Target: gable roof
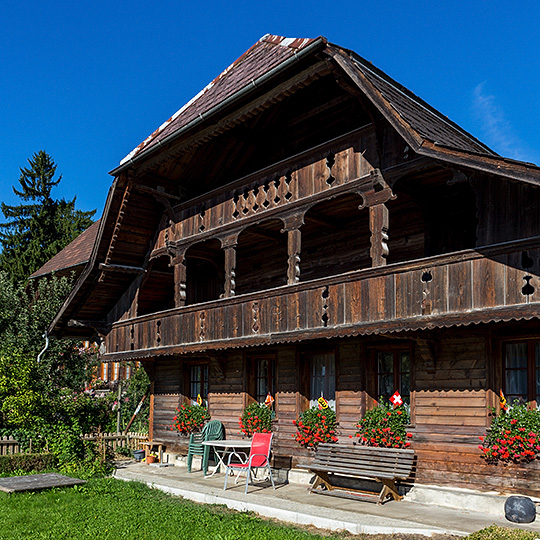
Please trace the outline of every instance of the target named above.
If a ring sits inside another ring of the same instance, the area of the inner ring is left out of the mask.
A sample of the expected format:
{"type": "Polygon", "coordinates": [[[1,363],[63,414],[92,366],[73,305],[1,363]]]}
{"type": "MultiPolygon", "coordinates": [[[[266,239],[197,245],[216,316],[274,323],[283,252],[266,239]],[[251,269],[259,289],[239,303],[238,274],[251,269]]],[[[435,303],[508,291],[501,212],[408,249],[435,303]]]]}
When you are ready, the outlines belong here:
{"type": "Polygon", "coordinates": [[[54,272],[61,273],[67,273],[67,271],[74,270],[78,267],[82,267],[89,261],[97,236],[99,228],[99,219],[63,249],[30,276],[29,279],[33,279],[45,276],[54,272]]]}
{"type": "Polygon", "coordinates": [[[143,152],[155,147],[164,141],[168,136],[173,135],[187,126],[195,120],[204,118],[206,114],[217,106],[225,102],[243,89],[257,86],[259,80],[270,73],[277,67],[283,67],[284,62],[292,59],[297,61],[301,55],[308,54],[313,50],[326,43],[325,38],[321,37],[314,39],[288,38],[266,34],[202,90],[157,129],[122,160],[120,164],[125,164],[143,152]]]}
{"type": "Polygon", "coordinates": [[[329,42],[322,35],[315,39],[289,38],[267,34],[258,41],[123,159],[110,174],[116,176],[155,151],[159,151],[163,145],[189,132],[194,132],[202,122],[217,114],[227,106],[257,90],[262,84],[300,60],[322,52],[328,61],[337,65],[369,99],[408,143],[416,153],[463,165],[463,154],[468,161],[467,165],[480,168],[484,171],[507,174],[515,179],[540,184],[540,178],[536,165],[503,158],[477,139],[406,88],[354,52],[329,42]]]}
{"type": "MultiPolygon", "coordinates": [[[[114,279],[103,279],[103,272],[115,264],[131,271],[143,271],[145,251],[163,211],[162,207],[152,209],[145,223],[140,223],[140,217],[132,208],[139,204],[151,205],[152,198],[136,190],[137,165],[147,164],[157,156],[156,163],[169,159],[178,148],[171,150],[173,143],[184,149],[195,140],[203,145],[212,134],[225,132],[227,115],[238,114],[234,121],[256,114],[264,104],[286,98],[292,86],[315,73],[322,76],[330,75],[343,81],[373,109],[378,111],[416,153],[454,166],[461,166],[540,185],[540,169],[534,165],[503,158],[421,99],[355,53],[330,43],[322,36],[315,39],[299,39],[265,35],[130,153],[111,174],[116,177],[111,188],[99,229],[95,227],[95,245],[92,253],[78,253],[77,246],[51,260],[39,272],[52,268],[57,271],[84,259],[89,260],[69,297],[51,325],[50,329],[65,329],[72,318],[79,316],[88,322],[106,314],[117,294],[133,281],[133,275],[117,273],[114,279]],[[117,247],[124,243],[130,246],[130,259],[117,247]],[[134,250],[133,236],[137,236],[136,254],[134,250]],[[92,296],[93,307],[86,302],[92,296]]],[[[146,186],[155,197],[159,190],[146,186]]]]}

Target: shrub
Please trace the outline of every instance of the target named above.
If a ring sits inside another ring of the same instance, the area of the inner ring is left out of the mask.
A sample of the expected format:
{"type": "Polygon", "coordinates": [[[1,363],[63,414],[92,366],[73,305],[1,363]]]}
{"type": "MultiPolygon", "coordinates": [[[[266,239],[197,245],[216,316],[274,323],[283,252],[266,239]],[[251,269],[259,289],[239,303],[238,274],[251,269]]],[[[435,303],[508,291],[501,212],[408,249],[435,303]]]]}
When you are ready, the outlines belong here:
{"type": "Polygon", "coordinates": [[[176,409],[176,415],[174,416],[171,429],[175,429],[181,433],[190,433],[200,431],[204,425],[206,421],[210,420],[210,415],[206,407],[198,405],[187,405],[183,404],[181,407],[176,409]]]}
{"type": "Polygon", "coordinates": [[[365,416],[356,426],[357,430],[356,435],[362,445],[379,447],[400,448],[410,446],[410,442],[406,440],[412,435],[406,432],[406,427],[410,422],[410,417],[408,412],[404,405],[400,405],[394,409],[385,404],[381,400],[378,406],[366,412],[365,416]]]}
{"type": "Polygon", "coordinates": [[[336,431],[337,424],[336,419],[336,414],[331,408],[321,409],[317,407],[312,407],[301,414],[297,420],[293,422],[297,429],[297,433],[292,435],[300,445],[310,448],[316,448],[320,442],[337,442],[336,431]]]}
{"type": "Polygon", "coordinates": [[[239,425],[242,431],[245,435],[252,436],[253,433],[260,432],[264,433],[272,431],[272,427],[273,413],[271,409],[265,405],[255,402],[246,407],[239,421],[239,425]]]}
{"type": "Polygon", "coordinates": [[[20,471],[28,473],[34,471],[38,472],[41,471],[54,468],[57,464],[56,457],[50,453],[35,453],[31,454],[17,454],[0,456],[0,474],[7,474],[20,471]]]}
{"type": "Polygon", "coordinates": [[[478,446],[482,452],[481,456],[489,463],[495,464],[500,462],[526,463],[540,458],[540,412],[535,409],[529,409],[527,404],[519,404],[493,417],[488,434],[480,438],[484,444],[478,446]]]}

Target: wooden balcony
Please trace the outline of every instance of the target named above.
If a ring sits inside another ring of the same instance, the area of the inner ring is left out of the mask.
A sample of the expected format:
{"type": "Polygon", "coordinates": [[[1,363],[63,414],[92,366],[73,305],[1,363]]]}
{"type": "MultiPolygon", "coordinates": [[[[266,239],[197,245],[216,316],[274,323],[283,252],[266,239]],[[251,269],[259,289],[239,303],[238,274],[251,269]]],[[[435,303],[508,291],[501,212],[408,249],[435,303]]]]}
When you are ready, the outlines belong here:
{"type": "Polygon", "coordinates": [[[325,278],[173,309],[117,322],[106,337],[106,360],[147,358],[162,355],[279,343],[326,337],[409,331],[485,322],[527,319],[540,316],[540,236],[530,239],[421,259],[415,261],[359,270],[325,278]]]}

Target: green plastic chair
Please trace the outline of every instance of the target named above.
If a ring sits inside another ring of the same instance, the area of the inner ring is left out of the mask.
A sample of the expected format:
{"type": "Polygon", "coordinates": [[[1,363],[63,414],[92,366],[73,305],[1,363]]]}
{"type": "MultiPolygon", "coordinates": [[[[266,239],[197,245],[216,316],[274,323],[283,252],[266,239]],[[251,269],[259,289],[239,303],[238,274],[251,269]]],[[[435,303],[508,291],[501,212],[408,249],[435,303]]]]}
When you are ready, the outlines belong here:
{"type": "Polygon", "coordinates": [[[224,436],[224,429],[222,423],[217,420],[212,420],[206,424],[201,433],[191,433],[189,442],[187,462],[188,472],[191,473],[192,460],[194,455],[202,456],[202,470],[206,476],[208,472],[208,464],[211,452],[214,449],[201,443],[205,441],[218,440],[223,440],[224,436]]]}

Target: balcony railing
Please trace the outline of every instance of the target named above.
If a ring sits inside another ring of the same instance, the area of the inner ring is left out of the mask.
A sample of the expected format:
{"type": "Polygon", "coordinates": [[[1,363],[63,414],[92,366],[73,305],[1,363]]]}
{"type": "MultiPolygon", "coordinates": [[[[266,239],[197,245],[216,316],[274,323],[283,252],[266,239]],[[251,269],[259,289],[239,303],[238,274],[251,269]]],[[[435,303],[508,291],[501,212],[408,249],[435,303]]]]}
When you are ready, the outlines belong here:
{"type": "Polygon", "coordinates": [[[107,359],[140,358],[193,351],[276,343],[326,337],[435,328],[470,323],[532,318],[540,315],[540,236],[530,239],[421,259],[410,262],[360,270],[316,280],[174,309],[121,321],[114,324],[106,339],[107,359]]]}

